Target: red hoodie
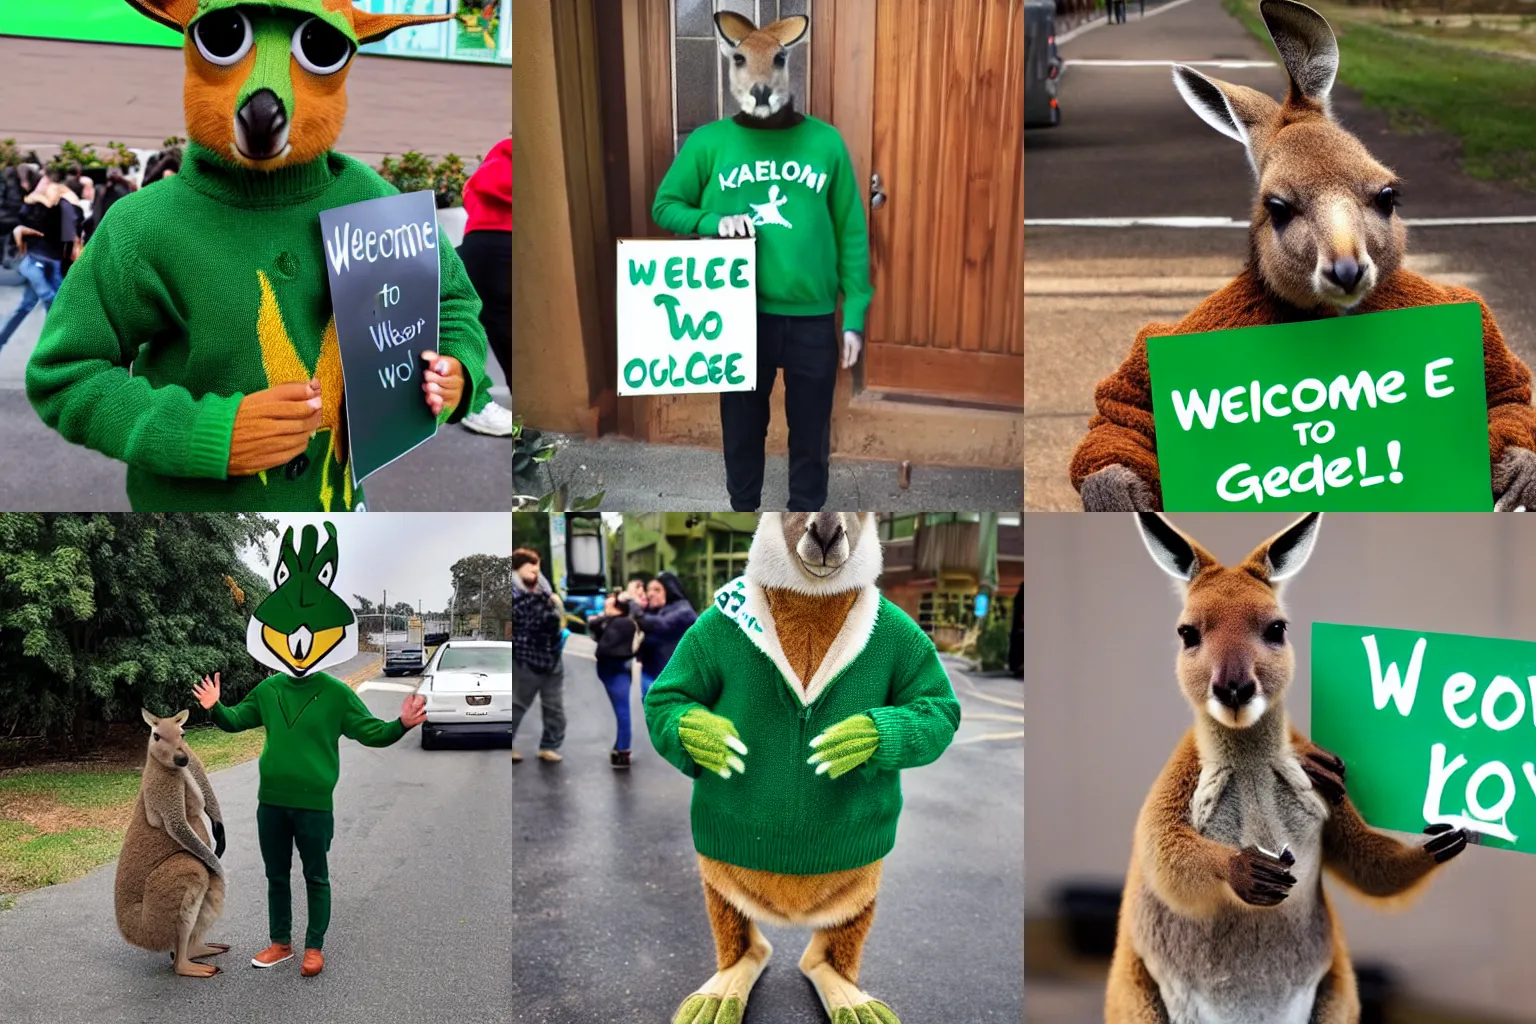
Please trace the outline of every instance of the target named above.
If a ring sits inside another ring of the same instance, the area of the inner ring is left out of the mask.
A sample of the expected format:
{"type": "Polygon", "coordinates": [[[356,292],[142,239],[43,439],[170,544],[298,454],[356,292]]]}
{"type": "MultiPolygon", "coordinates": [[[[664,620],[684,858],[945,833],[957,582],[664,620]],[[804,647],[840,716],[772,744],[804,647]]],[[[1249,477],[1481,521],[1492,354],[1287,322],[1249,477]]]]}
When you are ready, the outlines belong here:
{"type": "Polygon", "coordinates": [[[508,138],[500,142],[493,148],[468,181],[465,189],[464,204],[467,214],[466,233],[479,230],[512,231],[512,140],[508,138]]]}

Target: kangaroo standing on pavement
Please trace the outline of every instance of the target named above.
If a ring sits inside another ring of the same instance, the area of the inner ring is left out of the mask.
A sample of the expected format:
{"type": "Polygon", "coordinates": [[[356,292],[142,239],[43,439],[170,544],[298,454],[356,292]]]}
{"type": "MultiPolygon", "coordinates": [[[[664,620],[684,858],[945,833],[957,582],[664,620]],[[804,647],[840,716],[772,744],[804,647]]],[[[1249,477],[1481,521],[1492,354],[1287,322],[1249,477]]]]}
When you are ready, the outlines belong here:
{"type": "Polygon", "coordinates": [[[1311,513],[1255,549],[1239,567],[1224,567],[1207,551],[1155,513],[1142,513],[1137,526],[1156,564],[1180,582],[1186,596],[1176,631],[1182,643],[1176,673],[1196,718],[1151,789],[1137,822],[1107,994],[1106,1024],[1350,1024],[1359,1020],[1360,1006],[1348,951],[1321,882],[1323,867],[1368,898],[1387,899],[1411,893],[1440,865],[1466,848],[1467,833],[1444,824],[1431,825],[1424,845],[1409,845],[1367,826],[1345,793],[1343,762],[1317,747],[1291,726],[1282,700],[1294,673],[1294,657],[1278,595],[1280,583],[1300,571],[1313,549],[1322,514],[1311,513]]]}
{"type": "Polygon", "coordinates": [[[1403,183],[1332,117],[1330,96],[1339,64],[1338,46],[1328,23],[1315,10],[1292,0],[1262,0],[1262,16],[1289,77],[1289,92],[1280,104],[1258,90],[1209,78],[1192,68],[1175,64],[1172,79],[1181,96],[1204,122],[1245,146],[1256,184],[1247,264],[1237,278],[1203,301],[1177,324],[1153,323],[1144,327],[1122,365],[1095,387],[1096,412],[1071,461],[1070,475],[1087,511],[1150,511],[1162,508],[1147,342],[1148,337],[1194,333],[1438,304],[1477,302],[1481,308],[1493,496],[1499,509],[1536,508],[1536,410],[1531,407],[1531,371],[1505,344],[1491,311],[1472,289],[1438,284],[1403,268],[1407,228],[1397,212],[1403,183]]]}
{"type": "Polygon", "coordinates": [[[219,859],[226,845],[220,809],[202,764],[185,743],[182,727],[188,716],[186,709],[164,719],[145,711],[141,712],[151,731],[140,789],[118,861],[115,883],[115,911],[119,931],[128,943],[155,952],[173,951],[176,974],[204,979],[220,972],[217,967],[193,961],[228,951],[227,944],[204,942],[204,936],[222,911],[225,889],[224,872],[219,859]],[[201,819],[207,813],[217,849],[209,849],[209,831],[201,819]]]}

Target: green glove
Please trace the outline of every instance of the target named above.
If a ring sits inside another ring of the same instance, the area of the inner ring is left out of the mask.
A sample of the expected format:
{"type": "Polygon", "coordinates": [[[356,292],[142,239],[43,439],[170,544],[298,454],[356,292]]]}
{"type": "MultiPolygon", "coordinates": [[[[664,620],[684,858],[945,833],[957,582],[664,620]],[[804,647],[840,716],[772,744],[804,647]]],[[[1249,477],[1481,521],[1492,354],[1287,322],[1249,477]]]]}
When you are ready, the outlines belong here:
{"type": "Polygon", "coordinates": [[[873,719],[866,714],[857,714],[831,727],[809,742],[814,752],[807,763],[817,765],[817,774],[827,773],[835,779],[861,765],[871,757],[879,745],[879,733],[873,719]]]}
{"type": "Polygon", "coordinates": [[[744,755],[749,751],[741,741],[734,725],[728,719],[700,708],[694,708],[683,714],[679,721],[679,739],[687,753],[701,767],[728,780],[733,772],[744,773],[744,762],[737,754],[744,755]]]}

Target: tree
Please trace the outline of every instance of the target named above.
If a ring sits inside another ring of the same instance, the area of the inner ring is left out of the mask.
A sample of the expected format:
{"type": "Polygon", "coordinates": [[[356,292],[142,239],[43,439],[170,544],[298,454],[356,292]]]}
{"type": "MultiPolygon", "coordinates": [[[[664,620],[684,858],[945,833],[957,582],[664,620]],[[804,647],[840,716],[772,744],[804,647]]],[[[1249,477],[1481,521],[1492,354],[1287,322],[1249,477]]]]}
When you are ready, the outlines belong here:
{"type": "Polygon", "coordinates": [[[368,598],[359,594],[354,594],[354,611],[359,615],[376,614],[379,610],[375,604],[368,598]]]}
{"type": "Polygon", "coordinates": [[[67,740],[75,750],[87,747],[103,723],[136,719],[140,706],[164,715],[192,705],[190,686],[201,674],[223,672],[223,698],[231,703],[267,674],[246,652],[245,637],[250,614],[269,592],[269,582],[243,562],[240,553],[278,531],[273,520],[246,514],[148,514],[0,513],[0,735],[37,735],[67,740]]]}
{"type": "Polygon", "coordinates": [[[511,557],[478,554],[460,558],[450,569],[457,597],[456,615],[462,615],[480,612],[484,623],[500,623],[510,618],[512,577],[511,557]],[[483,585],[484,609],[480,606],[483,585]]]}

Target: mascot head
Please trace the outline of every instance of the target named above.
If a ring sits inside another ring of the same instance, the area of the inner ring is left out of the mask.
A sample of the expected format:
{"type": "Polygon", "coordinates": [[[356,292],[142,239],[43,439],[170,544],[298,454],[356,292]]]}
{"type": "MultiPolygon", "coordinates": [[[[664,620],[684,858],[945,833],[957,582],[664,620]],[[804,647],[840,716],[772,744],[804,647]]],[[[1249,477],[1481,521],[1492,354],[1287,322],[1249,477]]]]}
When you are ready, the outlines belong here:
{"type": "Polygon", "coordinates": [[[318,532],[314,525],[304,526],[300,545],[295,546],[293,528],[286,529],[273,571],[274,590],[255,610],[248,628],[248,651],[258,662],[291,676],[301,677],[356,656],[358,643],[353,610],[333,590],[337,568],[337,546],[333,526],[326,522],[327,539],[323,547],[318,544],[318,532]]]}
{"type": "Polygon", "coordinates": [[[263,171],[306,163],[329,151],[339,135],[346,110],[345,82],[349,65],[360,45],[381,39],[401,27],[448,20],[452,15],[393,15],[368,13],[354,8],[350,0],[128,0],[143,13],[162,24],[185,34],[184,104],[189,138],[232,163],[263,171]]]}

